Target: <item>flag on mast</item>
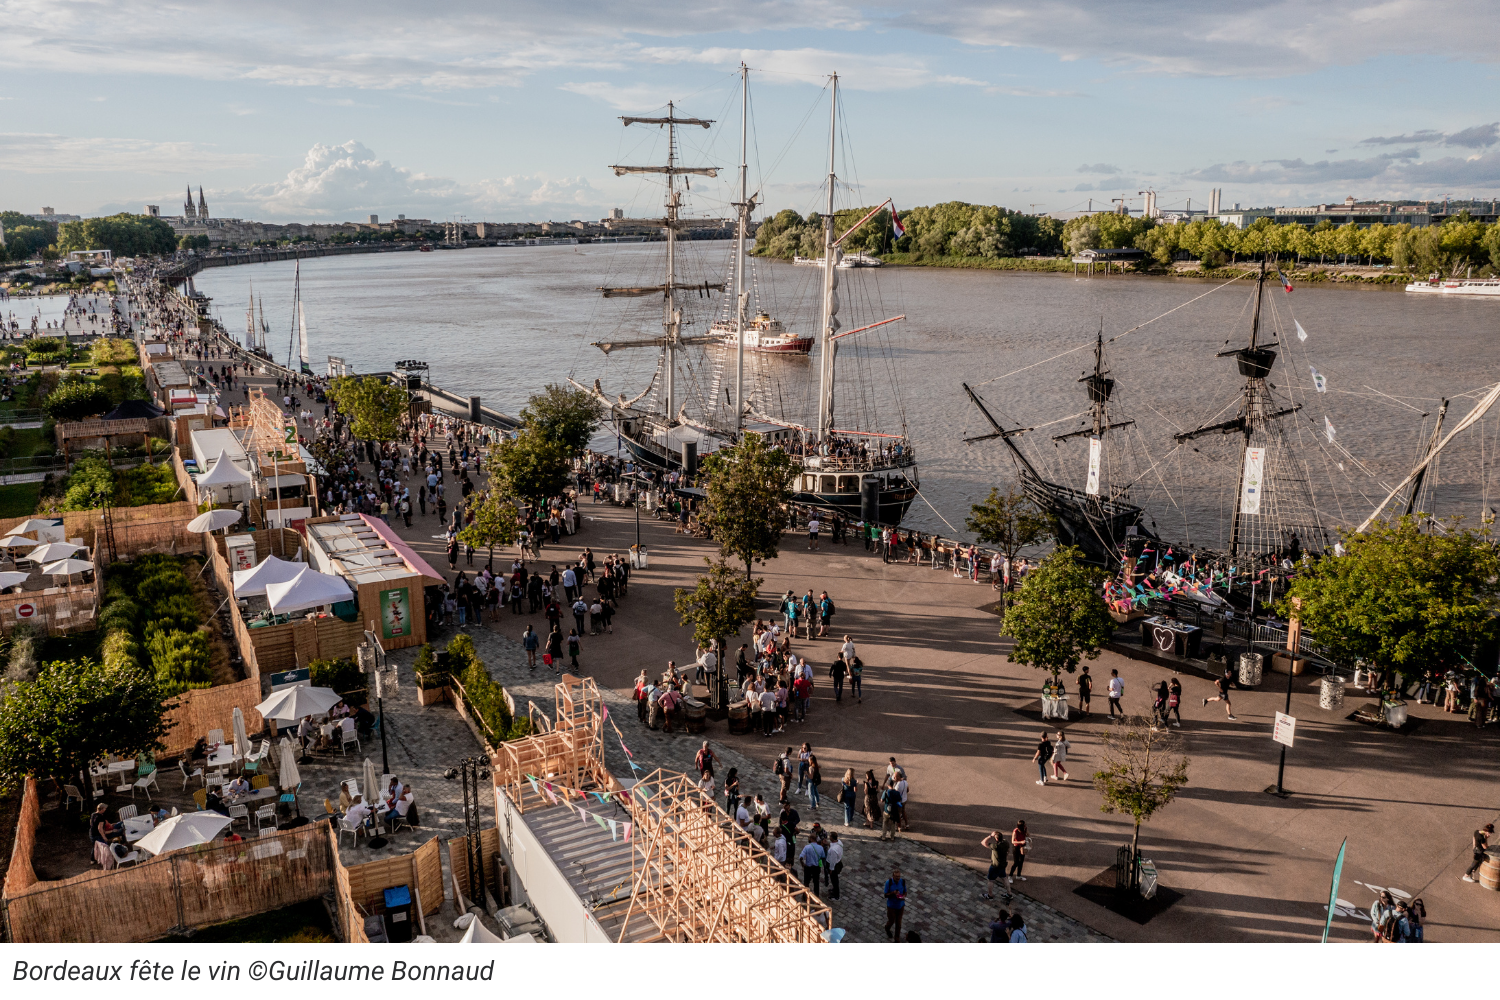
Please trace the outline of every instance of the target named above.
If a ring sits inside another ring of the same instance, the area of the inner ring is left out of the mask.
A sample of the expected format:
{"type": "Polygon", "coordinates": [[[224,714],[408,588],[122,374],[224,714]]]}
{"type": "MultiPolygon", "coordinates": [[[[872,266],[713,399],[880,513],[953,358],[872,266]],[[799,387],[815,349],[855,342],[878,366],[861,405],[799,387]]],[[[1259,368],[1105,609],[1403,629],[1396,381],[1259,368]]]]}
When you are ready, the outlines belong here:
{"type": "Polygon", "coordinates": [[[905,236],[906,231],[900,220],[894,205],[893,200],[890,204],[892,225],[895,237],[899,239],[905,236]]]}
{"type": "Polygon", "coordinates": [[[1286,292],[1290,294],[1293,290],[1292,284],[1288,276],[1282,271],[1278,269],[1277,274],[1286,292]]]}
{"type": "Polygon", "coordinates": [[[299,351],[300,369],[303,374],[313,374],[310,365],[307,329],[303,304],[299,299],[298,303],[299,337],[299,351]]]}

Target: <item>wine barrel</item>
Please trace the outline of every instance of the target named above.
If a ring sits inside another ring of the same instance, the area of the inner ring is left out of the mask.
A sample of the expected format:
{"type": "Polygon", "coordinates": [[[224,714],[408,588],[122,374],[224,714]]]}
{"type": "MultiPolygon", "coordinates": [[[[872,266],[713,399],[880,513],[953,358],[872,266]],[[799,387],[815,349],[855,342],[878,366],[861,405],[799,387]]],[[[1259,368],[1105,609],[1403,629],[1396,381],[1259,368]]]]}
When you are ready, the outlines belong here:
{"type": "Polygon", "coordinates": [[[686,732],[695,733],[705,732],[706,726],[707,704],[693,697],[688,697],[683,700],[682,708],[686,732]]]}
{"type": "Polygon", "coordinates": [[[1486,854],[1486,859],[1482,864],[1479,871],[1479,882],[1482,887],[1494,891],[1500,891],[1500,852],[1492,851],[1486,854]]]}
{"type": "Polygon", "coordinates": [[[747,702],[738,702],[729,706],[728,713],[728,731],[732,734],[743,734],[750,731],[750,710],[747,702]]]}

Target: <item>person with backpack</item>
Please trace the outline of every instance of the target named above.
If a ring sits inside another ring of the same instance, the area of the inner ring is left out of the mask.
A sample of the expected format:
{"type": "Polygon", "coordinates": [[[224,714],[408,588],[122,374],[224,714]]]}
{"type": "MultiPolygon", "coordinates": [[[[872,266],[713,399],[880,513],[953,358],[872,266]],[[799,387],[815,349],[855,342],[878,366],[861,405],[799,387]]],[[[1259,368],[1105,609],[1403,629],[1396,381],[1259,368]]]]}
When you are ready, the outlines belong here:
{"type": "Polygon", "coordinates": [[[1049,734],[1045,730],[1033,754],[1033,761],[1037,764],[1040,776],[1036,783],[1043,786],[1047,783],[1047,766],[1054,754],[1054,748],[1049,738],[1049,734]]]}
{"type": "MultiPolygon", "coordinates": [[[[780,786],[779,801],[785,803],[788,799],[788,795],[792,778],[792,760],[793,748],[788,746],[782,755],[778,757],[773,767],[774,774],[779,778],[780,786]]],[[[774,717],[774,708],[771,713],[774,717]]]]}
{"type": "Polygon", "coordinates": [[[884,884],[883,892],[886,902],[885,934],[892,942],[901,940],[901,928],[906,902],[907,884],[899,868],[893,870],[891,875],[884,884]]]}
{"type": "Polygon", "coordinates": [[[571,629],[566,640],[568,652],[570,659],[571,669],[575,671],[579,670],[580,637],[576,629],[571,629]]]}
{"type": "Polygon", "coordinates": [[[826,637],[836,610],[834,603],[825,590],[820,594],[819,609],[820,618],[818,638],[826,637]]]}
{"type": "Polygon", "coordinates": [[[1028,943],[1028,939],[1024,920],[1019,912],[1012,914],[1009,922],[1010,932],[1009,943],[1028,943]]]}
{"type": "Polygon", "coordinates": [[[881,797],[882,819],[882,832],[879,840],[897,840],[898,832],[901,815],[901,796],[893,780],[888,779],[881,797]]]}

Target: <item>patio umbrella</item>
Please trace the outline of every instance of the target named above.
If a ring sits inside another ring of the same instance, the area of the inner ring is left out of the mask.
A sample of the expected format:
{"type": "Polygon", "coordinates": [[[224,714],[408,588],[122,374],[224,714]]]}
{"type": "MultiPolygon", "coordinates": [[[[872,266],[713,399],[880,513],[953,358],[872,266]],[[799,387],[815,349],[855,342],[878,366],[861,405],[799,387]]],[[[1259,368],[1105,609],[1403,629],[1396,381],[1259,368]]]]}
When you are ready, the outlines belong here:
{"type": "Polygon", "coordinates": [[[199,515],[186,524],[186,530],[197,533],[207,533],[229,527],[239,522],[242,517],[242,512],[233,508],[217,508],[199,515]]]}
{"type": "MultiPolygon", "coordinates": [[[[39,543],[34,539],[21,535],[7,535],[0,542],[0,547],[10,550],[25,548],[35,548],[39,543]]],[[[13,550],[10,554],[14,555],[13,550]]]]}
{"type": "Polygon", "coordinates": [[[250,750],[250,745],[243,713],[240,707],[236,706],[233,710],[233,716],[232,723],[236,752],[242,755],[248,754],[250,750]]]}
{"type": "Polygon", "coordinates": [[[62,521],[53,519],[39,519],[33,518],[25,521],[6,532],[6,536],[14,536],[26,534],[37,534],[39,539],[57,541],[63,540],[61,537],[63,525],[62,521]]]}
{"type": "Polygon", "coordinates": [[[231,822],[230,817],[211,811],[199,811],[168,818],[135,844],[136,848],[158,855],[182,848],[210,842],[231,822]]]}
{"type": "Polygon", "coordinates": [[[64,542],[50,542],[34,548],[27,554],[27,558],[39,564],[51,563],[67,559],[80,551],[86,551],[86,547],[64,542]]]}
{"type": "Polygon", "coordinates": [[[294,791],[301,781],[300,774],[296,761],[296,749],[290,739],[283,738],[281,745],[278,786],[285,791],[294,791]]]}
{"type": "Polygon", "coordinates": [[[43,566],[43,574],[55,576],[69,576],[89,571],[94,569],[93,563],[85,560],[68,558],[43,566]]]}
{"type": "Polygon", "coordinates": [[[296,722],[306,716],[326,712],[343,699],[338,693],[328,688],[300,685],[275,692],[255,708],[264,718],[287,723],[296,722]]]}
{"type": "Polygon", "coordinates": [[[29,578],[30,574],[16,571],[8,571],[4,572],[0,572],[0,591],[1,591],[25,582],[29,578]]]}
{"type": "MultiPolygon", "coordinates": [[[[378,823],[379,812],[382,802],[382,797],[385,789],[379,785],[379,778],[371,760],[366,756],[363,767],[363,781],[364,801],[375,811],[378,823]]],[[[377,849],[384,846],[387,842],[382,836],[378,835],[367,841],[367,846],[377,849]]]]}

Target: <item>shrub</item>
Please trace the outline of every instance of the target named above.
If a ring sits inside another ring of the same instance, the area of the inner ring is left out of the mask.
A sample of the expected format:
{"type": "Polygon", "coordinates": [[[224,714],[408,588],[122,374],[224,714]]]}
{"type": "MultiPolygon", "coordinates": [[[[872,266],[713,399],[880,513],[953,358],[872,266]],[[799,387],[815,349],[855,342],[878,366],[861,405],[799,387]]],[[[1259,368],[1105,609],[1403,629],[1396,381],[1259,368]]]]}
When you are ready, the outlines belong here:
{"type": "Polygon", "coordinates": [[[140,617],[140,609],[135,601],[127,597],[120,597],[107,604],[98,619],[99,628],[107,635],[116,631],[133,632],[140,617]]]}
{"type": "Polygon", "coordinates": [[[89,510],[112,505],[114,500],[114,476],[106,461],[101,457],[91,455],[79,459],[67,479],[61,507],[63,511],[89,510]]]}
{"type": "Polygon", "coordinates": [[[90,349],[95,364],[101,365],[134,363],[138,361],[139,356],[134,344],[127,340],[112,338],[104,338],[95,342],[90,349]]]}
{"type": "Polygon", "coordinates": [[[26,346],[29,354],[50,354],[62,351],[65,345],[60,338],[51,337],[42,337],[31,340],[26,346]]]}
{"type": "Polygon", "coordinates": [[[31,634],[13,636],[13,643],[5,675],[5,681],[13,683],[34,681],[38,672],[35,638],[31,634]]]}
{"type": "Polygon", "coordinates": [[[149,621],[144,625],[148,639],[154,632],[174,631],[191,632],[201,624],[202,616],[196,600],[189,592],[177,592],[153,603],[149,621]]]}
{"type": "Polygon", "coordinates": [[[140,465],[116,474],[122,499],[131,506],[166,503],[171,502],[180,490],[172,466],[165,463],[140,465]]]}
{"type": "Polygon", "coordinates": [[[110,397],[105,387],[93,382],[70,382],[62,383],[48,395],[43,407],[46,414],[58,420],[75,421],[106,412],[110,405],[110,397]]]}
{"type": "Polygon", "coordinates": [[[147,646],[153,670],[162,689],[162,697],[169,697],[188,689],[208,687],[211,683],[211,659],[209,637],[204,631],[185,632],[173,630],[169,631],[157,631],[148,639],[147,646]]]}
{"type": "Polygon", "coordinates": [[[340,693],[357,690],[366,687],[365,676],[355,661],[348,658],[314,660],[309,665],[310,679],[313,686],[329,688],[340,693]]]}
{"type": "Polygon", "coordinates": [[[453,661],[450,668],[458,675],[470,710],[488,736],[491,743],[496,744],[508,739],[514,722],[505,701],[503,687],[492,679],[485,664],[479,659],[469,636],[459,635],[449,643],[448,651],[453,661]]]}
{"type": "Polygon", "coordinates": [[[139,664],[140,649],[129,630],[120,629],[108,632],[101,646],[101,660],[104,666],[111,669],[135,669],[139,664]]]}

